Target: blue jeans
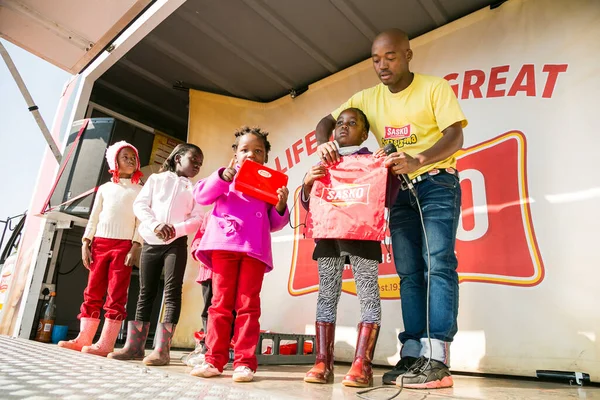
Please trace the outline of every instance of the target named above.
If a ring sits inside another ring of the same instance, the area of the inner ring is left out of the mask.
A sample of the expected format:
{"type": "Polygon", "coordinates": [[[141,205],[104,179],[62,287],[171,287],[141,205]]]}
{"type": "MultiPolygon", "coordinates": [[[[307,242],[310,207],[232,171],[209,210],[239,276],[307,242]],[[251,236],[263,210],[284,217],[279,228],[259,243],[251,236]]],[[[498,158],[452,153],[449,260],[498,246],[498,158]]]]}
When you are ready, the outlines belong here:
{"type": "MultiPolygon", "coordinates": [[[[422,211],[429,244],[431,261],[430,270],[430,333],[435,353],[433,358],[448,364],[447,350],[457,331],[458,299],[458,288],[457,259],[455,253],[455,242],[460,213],[461,191],[458,176],[446,173],[440,173],[420,182],[415,185],[422,211]]],[[[400,332],[399,339],[403,345],[402,356],[418,357],[423,354],[423,347],[427,342],[426,321],[427,281],[427,252],[420,218],[415,197],[408,190],[400,191],[398,197],[391,210],[390,226],[396,270],[401,280],[400,287],[404,332],[400,332]]]]}

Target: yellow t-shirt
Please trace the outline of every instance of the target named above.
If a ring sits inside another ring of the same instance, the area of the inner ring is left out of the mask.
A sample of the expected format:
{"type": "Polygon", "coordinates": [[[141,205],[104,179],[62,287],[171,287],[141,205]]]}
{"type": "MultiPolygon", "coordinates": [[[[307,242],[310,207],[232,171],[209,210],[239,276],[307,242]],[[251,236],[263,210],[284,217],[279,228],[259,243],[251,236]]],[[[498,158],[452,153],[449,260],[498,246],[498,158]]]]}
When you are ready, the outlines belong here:
{"type": "MultiPolygon", "coordinates": [[[[443,136],[442,131],[451,125],[460,121],[463,128],[467,126],[467,122],[456,97],[449,84],[445,79],[415,73],[413,81],[407,88],[397,93],[393,93],[382,83],[357,93],[331,114],[335,120],[342,111],[350,107],[360,108],[368,118],[372,131],[382,146],[388,143],[393,142],[399,152],[405,152],[412,156],[416,155],[431,147],[443,136]]],[[[409,176],[413,178],[435,168],[441,168],[456,167],[456,158],[452,156],[439,162],[424,166],[409,176]]]]}

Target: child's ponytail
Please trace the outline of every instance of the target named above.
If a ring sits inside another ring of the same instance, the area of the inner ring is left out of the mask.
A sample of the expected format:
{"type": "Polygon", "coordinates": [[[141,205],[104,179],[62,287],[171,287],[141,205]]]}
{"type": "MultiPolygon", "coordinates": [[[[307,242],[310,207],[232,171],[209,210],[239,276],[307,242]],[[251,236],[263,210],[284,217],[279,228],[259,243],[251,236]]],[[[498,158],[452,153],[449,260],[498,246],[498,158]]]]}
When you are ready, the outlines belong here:
{"type": "Polygon", "coordinates": [[[193,150],[197,151],[200,155],[204,155],[203,154],[202,150],[197,146],[193,144],[189,143],[184,143],[176,146],[171,153],[164,162],[160,168],[159,172],[167,172],[165,171],[176,172],[176,156],[181,156],[185,155],[188,151],[193,150]]]}

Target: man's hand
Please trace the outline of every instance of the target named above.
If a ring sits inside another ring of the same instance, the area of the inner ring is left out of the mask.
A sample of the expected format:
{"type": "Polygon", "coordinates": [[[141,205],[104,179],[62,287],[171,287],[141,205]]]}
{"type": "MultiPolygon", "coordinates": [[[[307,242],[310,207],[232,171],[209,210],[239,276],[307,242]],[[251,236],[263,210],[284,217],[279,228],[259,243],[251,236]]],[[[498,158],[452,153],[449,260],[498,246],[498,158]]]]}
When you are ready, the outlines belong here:
{"type": "Polygon", "coordinates": [[[91,251],[90,246],[91,242],[87,239],[85,239],[83,244],[82,247],[82,260],[83,264],[86,269],[90,270],[91,263],[93,262],[91,255],[91,251]]]}
{"type": "Polygon", "coordinates": [[[395,152],[386,157],[384,165],[395,175],[410,174],[418,170],[422,166],[420,161],[418,158],[414,158],[407,154],[403,152],[395,152]]]}
{"type": "Polygon", "coordinates": [[[154,231],[157,237],[158,238],[166,242],[167,241],[174,237],[175,237],[175,231],[174,227],[170,224],[163,223],[158,226],[154,231]]]}
{"type": "Polygon", "coordinates": [[[338,150],[336,146],[333,142],[325,142],[317,147],[317,153],[321,161],[326,165],[333,165],[341,160],[338,150]]]}
{"type": "Polygon", "coordinates": [[[333,164],[341,159],[334,143],[328,141],[335,127],[336,122],[332,115],[325,115],[317,125],[315,132],[316,139],[319,145],[317,148],[317,153],[321,161],[328,165],[333,164]]]}
{"type": "Polygon", "coordinates": [[[237,172],[235,168],[235,164],[236,160],[234,156],[228,166],[222,173],[221,176],[222,179],[227,182],[231,182],[234,178],[237,172]]]}
{"type": "Polygon", "coordinates": [[[132,242],[132,247],[126,256],[125,263],[126,266],[133,266],[134,264],[135,257],[135,253],[140,246],[140,243],[136,242],[132,242]]]}
{"type": "Polygon", "coordinates": [[[278,200],[276,207],[277,212],[281,215],[283,215],[286,209],[289,192],[288,188],[286,187],[282,187],[277,190],[278,200]]]}

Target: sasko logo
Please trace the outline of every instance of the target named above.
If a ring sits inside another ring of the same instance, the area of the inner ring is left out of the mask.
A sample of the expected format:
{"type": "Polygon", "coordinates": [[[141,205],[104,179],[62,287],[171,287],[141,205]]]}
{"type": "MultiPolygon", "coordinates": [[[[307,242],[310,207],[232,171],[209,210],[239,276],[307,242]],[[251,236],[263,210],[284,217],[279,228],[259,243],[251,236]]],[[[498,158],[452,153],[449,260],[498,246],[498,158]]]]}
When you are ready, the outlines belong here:
{"type": "Polygon", "coordinates": [[[269,172],[265,170],[257,170],[258,174],[266,178],[271,178],[272,176],[273,175],[269,172]]]}
{"type": "Polygon", "coordinates": [[[411,128],[410,124],[402,127],[390,127],[386,126],[385,129],[385,137],[386,139],[390,139],[405,138],[410,137],[411,133],[411,128]]]}
{"type": "Polygon", "coordinates": [[[320,200],[321,204],[326,203],[342,206],[353,204],[363,204],[368,205],[370,184],[350,185],[341,185],[331,188],[324,188],[320,200]]]}
{"type": "MultiPolygon", "coordinates": [[[[527,182],[526,138],[521,132],[511,131],[490,140],[460,151],[457,157],[461,179],[462,199],[461,215],[457,235],[456,252],[458,259],[459,281],[529,287],[539,285],[544,278],[545,273],[533,226],[527,182]]],[[[318,291],[318,274],[317,263],[311,259],[315,241],[303,238],[303,228],[299,227],[294,230],[294,248],[287,291],[294,296],[318,291]]],[[[390,239],[388,231],[382,245],[383,260],[379,267],[379,283],[382,299],[399,299],[399,280],[394,265],[390,239]]],[[[346,266],[343,273],[342,290],[348,293],[357,294],[350,267],[346,266]]],[[[294,217],[296,226],[306,218],[306,211],[301,207],[296,207],[294,217]]]]}

